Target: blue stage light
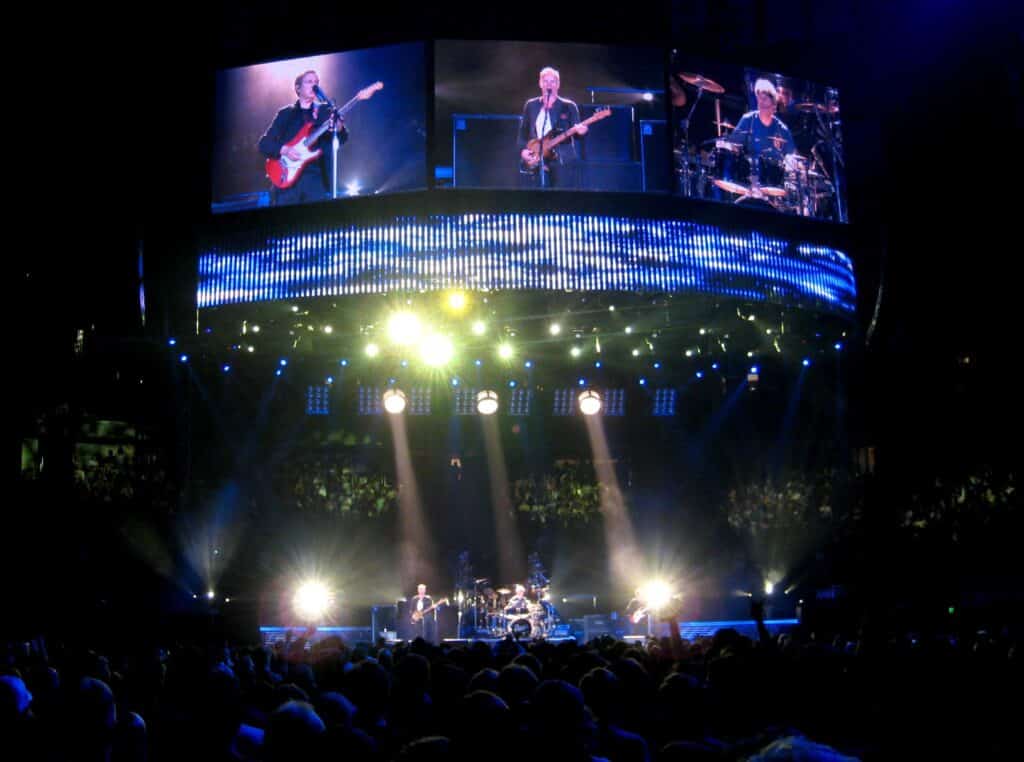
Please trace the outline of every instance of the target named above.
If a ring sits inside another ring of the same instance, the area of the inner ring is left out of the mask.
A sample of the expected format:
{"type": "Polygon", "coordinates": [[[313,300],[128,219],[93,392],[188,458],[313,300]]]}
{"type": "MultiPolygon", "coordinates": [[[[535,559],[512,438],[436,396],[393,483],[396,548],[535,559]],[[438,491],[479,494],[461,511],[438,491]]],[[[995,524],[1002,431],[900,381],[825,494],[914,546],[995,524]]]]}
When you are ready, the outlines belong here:
{"type": "Polygon", "coordinates": [[[532,368],[533,366],[533,362],[528,360],[524,363],[524,367],[528,369],[532,368]]]}
{"type": "Polygon", "coordinates": [[[646,379],[642,377],[641,377],[638,382],[640,386],[646,385],[646,379]]]}
{"type": "Polygon", "coordinates": [[[510,380],[507,385],[511,388],[515,388],[517,384],[518,383],[514,380],[510,380]]]}
{"type": "Polygon", "coordinates": [[[806,358],[805,357],[802,361],[803,368],[804,367],[809,367],[811,363],[810,359],[806,358]]]}
{"type": "Polygon", "coordinates": [[[180,355],[179,359],[181,363],[187,363],[190,357],[186,354],[181,354],[183,355],[180,355]]]}
{"type": "Polygon", "coordinates": [[[229,364],[225,364],[222,366],[222,370],[225,374],[226,373],[230,371],[231,367],[229,364]]]}
{"type": "Polygon", "coordinates": [[[169,338],[168,341],[168,345],[170,346],[174,346],[178,343],[177,342],[175,338],[169,338]]]}
{"type": "Polygon", "coordinates": [[[349,364],[347,359],[342,359],[338,362],[340,366],[345,367],[349,364]]]}
{"type": "Polygon", "coordinates": [[[279,366],[284,367],[288,365],[288,360],[285,358],[281,358],[279,361],[279,366]]]}
{"type": "Polygon", "coordinates": [[[478,367],[479,367],[482,365],[482,361],[479,359],[477,359],[474,361],[474,365],[478,367]]]}
{"type": "Polygon", "coordinates": [[[698,371],[695,375],[697,379],[701,379],[704,377],[704,373],[702,371],[698,371]]]}

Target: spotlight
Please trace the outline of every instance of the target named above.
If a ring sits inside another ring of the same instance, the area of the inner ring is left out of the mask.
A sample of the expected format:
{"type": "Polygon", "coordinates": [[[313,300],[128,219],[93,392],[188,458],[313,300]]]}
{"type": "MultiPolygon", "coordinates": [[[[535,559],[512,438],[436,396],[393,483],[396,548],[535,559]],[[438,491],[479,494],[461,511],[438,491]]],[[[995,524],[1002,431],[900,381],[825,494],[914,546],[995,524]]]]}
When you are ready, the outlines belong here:
{"type": "Polygon", "coordinates": [[[187,363],[189,358],[190,357],[186,354],[181,354],[183,355],[180,355],[179,359],[181,363],[187,363]]]}
{"type": "Polygon", "coordinates": [[[692,358],[694,354],[693,349],[689,349],[685,351],[685,356],[688,358],[692,358]]]}
{"type": "Polygon", "coordinates": [[[330,325],[327,325],[323,326],[323,332],[326,334],[331,334],[333,331],[333,327],[330,325]]]}
{"type": "Polygon", "coordinates": [[[661,363],[659,362],[655,362],[653,365],[654,369],[660,369],[661,367],[661,363]]]}
{"type": "Polygon", "coordinates": [[[717,363],[712,363],[712,370],[713,370],[717,371],[719,368],[719,364],[717,363]]]}
{"type": "Polygon", "coordinates": [[[549,328],[549,331],[552,336],[556,336],[560,334],[562,329],[560,323],[552,323],[549,328]]]}
{"type": "Polygon", "coordinates": [[[326,384],[329,385],[333,384],[334,380],[334,376],[327,376],[326,380],[326,384]]]}
{"type": "Polygon", "coordinates": [[[695,376],[697,379],[701,379],[704,377],[704,373],[701,371],[697,371],[699,372],[696,372],[695,376]]]}
{"type": "Polygon", "coordinates": [[[532,361],[527,360],[524,364],[525,369],[530,369],[534,366],[533,365],[532,361]]]}
{"type": "Polygon", "coordinates": [[[257,333],[259,333],[261,329],[259,325],[253,325],[251,328],[252,332],[257,333]]]}
{"type": "Polygon", "coordinates": [[[626,326],[625,329],[625,333],[627,334],[631,334],[633,329],[632,330],[632,326],[626,326]]]}
{"type": "Polygon", "coordinates": [[[585,378],[581,377],[580,377],[577,382],[579,386],[585,386],[586,382],[585,378]]]}
{"type": "Polygon", "coordinates": [[[514,353],[513,347],[507,343],[502,343],[498,348],[498,353],[500,358],[506,360],[511,359],[514,353]]]}
{"type": "Polygon", "coordinates": [[[454,388],[455,387],[459,386],[459,379],[457,378],[452,378],[451,380],[451,384],[454,388]]]}
{"type": "Polygon", "coordinates": [[[749,373],[753,375],[758,375],[759,371],[759,370],[758,366],[754,365],[756,366],[751,366],[749,373]]]}
{"type": "Polygon", "coordinates": [[[297,589],[293,597],[293,609],[298,616],[305,620],[319,620],[326,614],[331,604],[332,596],[327,587],[321,582],[314,580],[310,580],[301,584],[297,589]]]}
{"type": "Polygon", "coordinates": [[[580,356],[582,352],[581,348],[577,346],[571,347],[570,353],[572,357],[576,358],[580,356]]]}
{"type": "Polygon", "coordinates": [[[764,584],[764,590],[766,595],[772,595],[774,591],[774,583],[766,580],[764,584]]]}
{"type": "Polygon", "coordinates": [[[380,353],[380,349],[376,343],[372,343],[372,342],[366,345],[365,350],[366,355],[371,358],[376,358],[380,353]]]}
{"type": "Polygon", "coordinates": [[[275,372],[276,377],[277,376],[281,376],[282,374],[282,369],[278,368],[275,372]]]}
{"type": "Polygon", "coordinates": [[[290,310],[294,313],[298,313],[299,312],[299,308],[297,305],[293,305],[290,310]]]}
{"type": "Polygon", "coordinates": [[[806,358],[805,357],[802,361],[802,366],[805,367],[809,367],[811,363],[810,359],[806,358]]]}
{"type": "Polygon", "coordinates": [[[391,414],[399,414],[403,412],[406,406],[406,396],[401,390],[392,388],[384,392],[382,398],[383,405],[386,411],[391,414]]]}
{"type": "Polygon", "coordinates": [[[342,359],[340,360],[339,361],[339,366],[344,367],[348,366],[348,360],[346,359],[342,359]]]}
{"type": "Polygon", "coordinates": [[[227,373],[230,371],[231,367],[229,364],[224,364],[222,367],[222,372],[227,373]]]}
{"type": "Polygon", "coordinates": [[[346,184],[346,192],[348,196],[355,196],[359,194],[361,187],[358,181],[354,181],[346,184]]]}
{"type": "Polygon", "coordinates": [[[514,388],[517,386],[517,382],[514,380],[510,380],[508,383],[509,388],[514,388]]]}
{"type": "Polygon", "coordinates": [[[474,360],[474,365],[477,367],[481,367],[482,365],[482,360],[478,359],[474,360]]]}
{"type": "Polygon", "coordinates": [[[422,343],[420,351],[421,357],[426,364],[433,367],[442,367],[448,365],[454,357],[454,347],[450,339],[446,336],[439,334],[432,334],[422,343]]]}
{"type": "Polygon", "coordinates": [[[387,322],[386,329],[388,337],[393,343],[400,345],[410,345],[416,342],[423,330],[419,320],[414,314],[407,312],[399,312],[391,315],[387,322]]]}
{"type": "Polygon", "coordinates": [[[279,364],[282,368],[288,365],[288,360],[285,358],[283,358],[279,360],[279,364]]]}
{"type": "Polygon", "coordinates": [[[215,597],[215,593],[213,590],[209,590],[206,594],[207,599],[212,601],[215,597]]]}
{"type": "Polygon", "coordinates": [[[633,349],[631,353],[633,357],[638,357],[640,354],[640,350],[638,349],[633,349]]]}
{"type": "Polygon", "coordinates": [[[249,353],[253,353],[255,349],[256,348],[252,345],[248,345],[250,346],[247,346],[247,350],[249,353]]]}
{"type": "Polygon", "coordinates": [[[178,343],[177,342],[175,338],[169,338],[168,341],[168,345],[170,346],[174,346],[178,343]]]}
{"type": "Polygon", "coordinates": [[[600,361],[596,361],[594,364],[595,369],[596,368],[600,368],[602,367],[602,363],[600,361]]]}
{"type": "Polygon", "coordinates": [[[660,580],[651,580],[644,584],[639,591],[640,597],[646,604],[646,608],[656,613],[666,606],[672,600],[673,594],[672,590],[668,584],[660,580]]]}
{"type": "Polygon", "coordinates": [[[595,390],[586,390],[578,395],[578,401],[580,410],[583,414],[588,416],[597,414],[601,410],[602,404],[601,396],[595,390]]]}
{"type": "Polygon", "coordinates": [[[482,390],[477,395],[477,410],[482,415],[493,415],[497,410],[499,405],[499,401],[497,393],[491,390],[482,390]]]}
{"type": "Polygon", "coordinates": [[[834,345],[834,349],[837,351],[841,351],[843,346],[841,342],[836,342],[834,345]]]}
{"type": "Polygon", "coordinates": [[[641,377],[638,382],[640,386],[646,385],[646,379],[643,377],[641,377]]]}
{"type": "Polygon", "coordinates": [[[653,93],[649,92],[645,92],[644,94],[643,92],[642,99],[646,102],[651,102],[655,99],[653,93]]]}
{"type": "Polygon", "coordinates": [[[486,332],[486,324],[482,321],[477,320],[472,325],[472,331],[474,335],[481,336],[486,332]]]}
{"type": "Polygon", "coordinates": [[[467,306],[467,298],[464,292],[458,291],[453,291],[448,296],[447,302],[449,309],[456,311],[461,311],[467,306]]]}

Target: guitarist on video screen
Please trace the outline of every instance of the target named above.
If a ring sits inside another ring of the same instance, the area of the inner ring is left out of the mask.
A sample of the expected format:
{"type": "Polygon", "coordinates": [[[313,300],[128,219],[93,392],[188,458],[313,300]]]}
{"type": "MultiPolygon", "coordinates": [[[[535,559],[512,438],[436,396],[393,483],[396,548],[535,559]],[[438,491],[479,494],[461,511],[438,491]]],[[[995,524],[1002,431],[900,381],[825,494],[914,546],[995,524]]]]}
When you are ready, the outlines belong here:
{"type": "Polygon", "coordinates": [[[349,137],[342,118],[334,116],[334,110],[324,104],[318,92],[320,80],[315,70],[307,70],[295,78],[294,87],[297,99],[293,104],[280,109],[258,144],[259,151],[268,160],[293,163],[297,170],[294,176],[281,179],[272,177],[272,196],[274,205],[285,205],[325,200],[330,189],[331,157],[331,145],[333,134],[337,132],[341,144],[349,137]],[[326,126],[315,141],[305,146],[295,145],[294,140],[301,132],[305,135],[313,135],[326,126]],[[309,159],[310,151],[320,151],[319,156],[309,159]]]}
{"type": "Polygon", "coordinates": [[[564,189],[579,187],[578,164],[581,157],[576,142],[588,132],[588,126],[581,123],[578,105],[572,101],[559,96],[560,76],[558,70],[546,66],[539,74],[539,85],[541,96],[530,99],[525,103],[518,137],[523,178],[529,177],[531,185],[564,189]],[[540,160],[540,141],[546,137],[555,138],[564,134],[568,136],[540,160]]]}

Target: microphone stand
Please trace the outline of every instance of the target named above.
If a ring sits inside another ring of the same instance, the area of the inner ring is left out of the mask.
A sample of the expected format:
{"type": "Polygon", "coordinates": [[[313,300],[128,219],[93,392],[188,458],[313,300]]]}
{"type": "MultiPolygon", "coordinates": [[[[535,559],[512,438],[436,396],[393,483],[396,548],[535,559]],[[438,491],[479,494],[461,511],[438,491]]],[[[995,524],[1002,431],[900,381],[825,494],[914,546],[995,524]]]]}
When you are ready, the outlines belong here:
{"type": "Polygon", "coordinates": [[[550,88],[547,88],[541,102],[541,106],[544,112],[543,132],[540,136],[540,161],[539,165],[540,175],[540,184],[541,188],[547,188],[549,179],[547,175],[548,170],[545,161],[544,136],[551,130],[550,117],[550,109],[548,106],[548,101],[550,97],[550,88]]]}
{"type": "MultiPolygon", "coordinates": [[[[338,184],[340,143],[338,135],[338,126],[336,122],[330,131],[332,136],[332,141],[331,145],[332,151],[331,165],[332,169],[331,192],[331,199],[334,200],[338,198],[338,184]]],[[[313,90],[327,105],[331,113],[331,120],[336,117],[337,108],[333,100],[328,97],[317,85],[313,90]]]]}

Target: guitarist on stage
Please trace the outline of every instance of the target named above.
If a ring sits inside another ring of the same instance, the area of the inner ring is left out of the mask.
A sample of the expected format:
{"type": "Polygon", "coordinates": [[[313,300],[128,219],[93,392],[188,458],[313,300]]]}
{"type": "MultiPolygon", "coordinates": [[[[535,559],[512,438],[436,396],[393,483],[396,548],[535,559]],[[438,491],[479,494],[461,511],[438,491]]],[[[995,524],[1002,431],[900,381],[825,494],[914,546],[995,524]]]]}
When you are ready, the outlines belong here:
{"type": "MultiPolygon", "coordinates": [[[[333,113],[317,96],[316,90],[319,86],[319,77],[315,71],[309,70],[296,77],[293,87],[298,98],[295,103],[280,109],[258,144],[259,152],[268,159],[287,158],[298,161],[301,157],[297,149],[288,143],[310,122],[315,129],[330,121],[333,113]]],[[[287,205],[325,200],[330,189],[331,149],[332,135],[336,130],[341,144],[349,137],[342,118],[337,125],[331,125],[310,148],[322,149],[320,156],[305,166],[295,183],[289,187],[272,187],[272,197],[274,205],[287,205]]]]}
{"type": "Polygon", "coordinates": [[[421,637],[429,643],[436,643],[437,627],[436,611],[432,597],[427,594],[427,586],[419,583],[416,596],[412,597],[410,603],[410,609],[413,622],[413,637],[421,637]]]}
{"type": "Polygon", "coordinates": [[[546,66],[539,74],[539,84],[541,96],[528,100],[524,106],[518,138],[523,176],[530,175],[531,185],[541,186],[542,166],[547,168],[546,188],[575,189],[579,185],[578,170],[579,153],[576,141],[587,133],[588,127],[580,122],[579,108],[573,101],[559,97],[560,77],[558,70],[546,66]],[[541,139],[552,134],[556,136],[576,127],[574,135],[560,144],[554,149],[555,157],[538,162],[539,157],[527,147],[531,139],[541,139]]]}

